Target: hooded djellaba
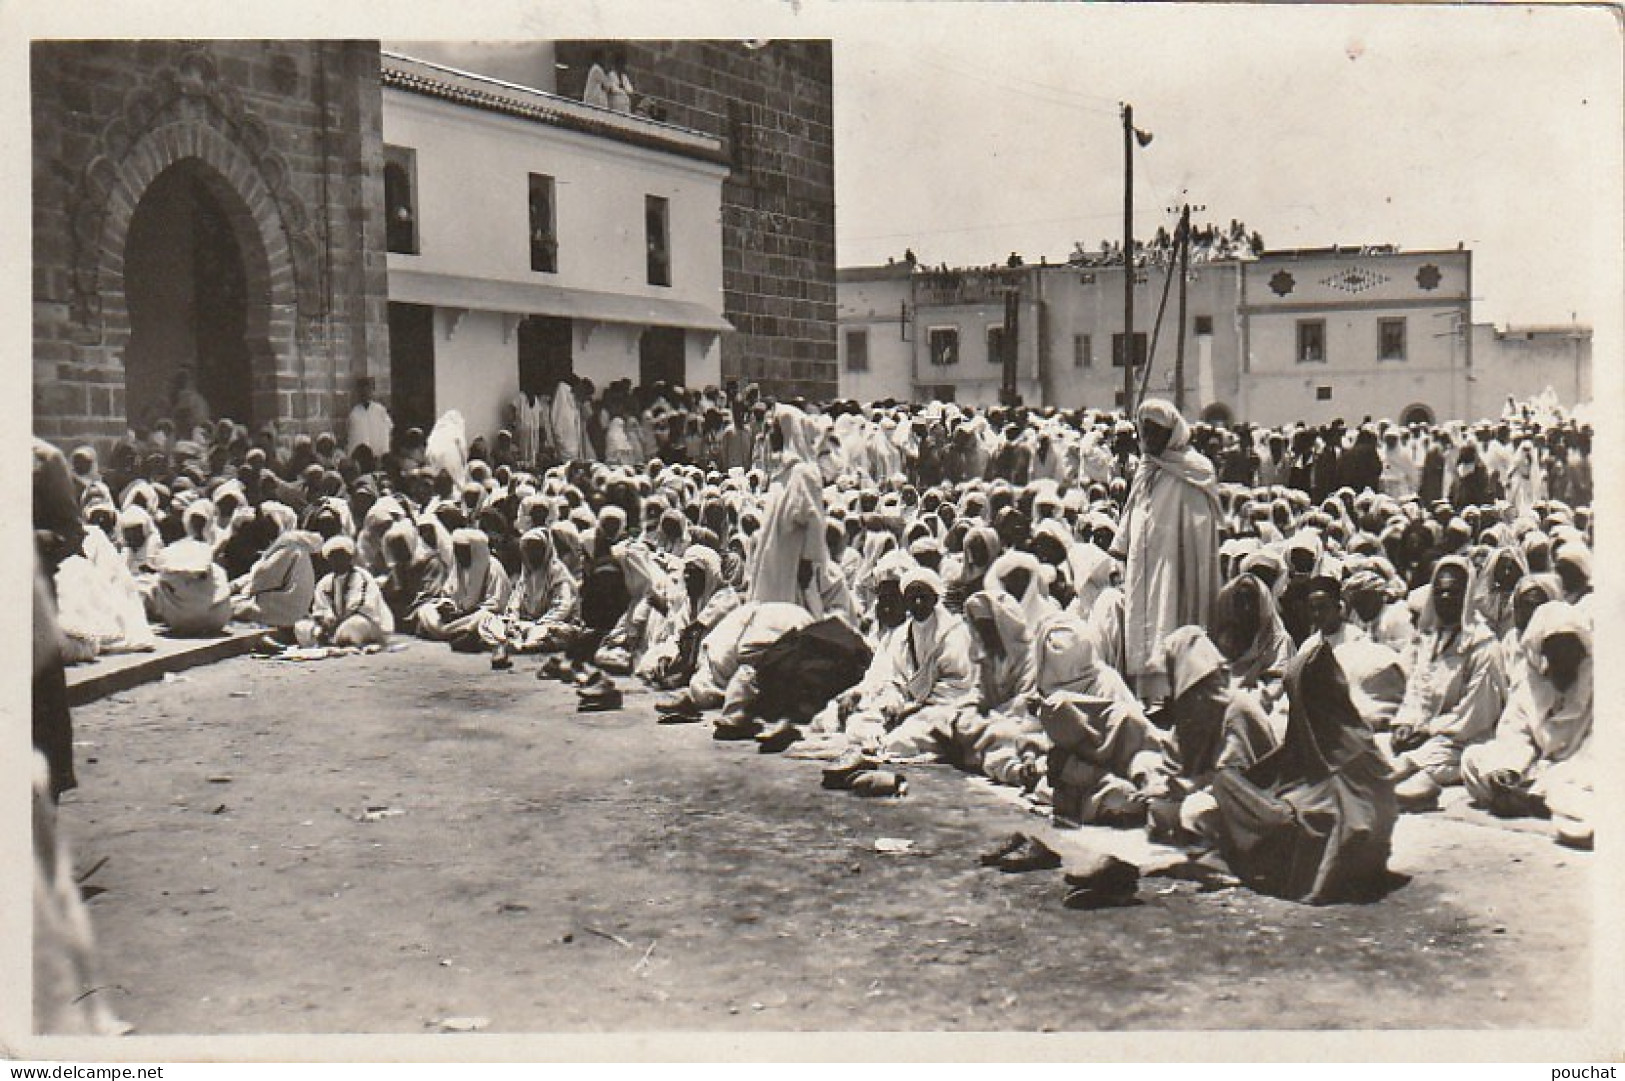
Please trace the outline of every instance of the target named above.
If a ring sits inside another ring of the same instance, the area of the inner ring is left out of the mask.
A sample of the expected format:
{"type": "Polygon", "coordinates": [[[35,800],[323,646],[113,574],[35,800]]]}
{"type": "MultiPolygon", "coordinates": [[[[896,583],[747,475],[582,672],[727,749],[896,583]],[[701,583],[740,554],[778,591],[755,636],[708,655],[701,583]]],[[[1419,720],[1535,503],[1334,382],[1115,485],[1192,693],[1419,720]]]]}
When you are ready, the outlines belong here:
{"type": "Polygon", "coordinates": [[[1231,870],[1250,887],[1264,894],[1314,904],[1373,898],[1396,883],[1386,870],[1397,812],[1392,774],[1368,727],[1351,700],[1347,680],[1330,646],[1318,639],[1291,660],[1284,675],[1290,708],[1284,742],[1248,767],[1221,769],[1212,788],[1218,805],[1220,850],[1231,870]]]}

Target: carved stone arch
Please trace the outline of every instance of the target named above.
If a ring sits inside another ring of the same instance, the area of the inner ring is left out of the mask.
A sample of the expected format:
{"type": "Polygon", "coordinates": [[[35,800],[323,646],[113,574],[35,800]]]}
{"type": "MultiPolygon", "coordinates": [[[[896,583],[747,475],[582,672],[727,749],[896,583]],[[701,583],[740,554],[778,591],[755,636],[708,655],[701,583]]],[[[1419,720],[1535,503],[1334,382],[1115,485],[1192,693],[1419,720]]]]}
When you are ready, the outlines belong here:
{"type": "MultiPolygon", "coordinates": [[[[225,174],[239,194],[247,198],[251,186],[273,214],[285,237],[282,246],[294,254],[291,269],[299,310],[311,319],[325,314],[326,282],[318,224],[289,183],[290,169],[264,122],[247,111],[237,88],[221,80],[216,59],[204,49],[192,48],[125,95],[120,113],[109,119],[101,132],[70,211],[74,253],[74,312],[79,322],[89,328],[104,313],[99,283],[106,252],[101,243],[115,208],[129,214],[145,185],[128,182],[131,172],[150,173],[147,179],[185,157],[200,156],[202,145],[210,145],[217,159],[230,158],[241,163],[241,177],[225,174]],[[154,161],[132,164],[138,153],[152,156],[154,161]],[[260,182],[251,185],[245,176],[256,173],[260,182]],[[225,153],[221,146],[234,146],[234,153],[225,153]]],[[[258,219],[261,203],[249,198],[258,219]]]]}
{"type": "Polygon", "coordinates": [[[278,394],[297,384],[297,314],[302,305],[293,249],[271,192],[243,149],[210,126],[182,120],[152,128],[114,168],[96,247],[98,254],[95,292],[101,314],[102,339],[111,356],[122,357],[131,332],[123,264],[131,223],[146,191],[158,177],[179,164],[190,163],[229,223],[242,255],[249,297],[258,299],[249,305],[245,334],[252,374],[252,414],[257,423],[289,413],[278,394]]]}

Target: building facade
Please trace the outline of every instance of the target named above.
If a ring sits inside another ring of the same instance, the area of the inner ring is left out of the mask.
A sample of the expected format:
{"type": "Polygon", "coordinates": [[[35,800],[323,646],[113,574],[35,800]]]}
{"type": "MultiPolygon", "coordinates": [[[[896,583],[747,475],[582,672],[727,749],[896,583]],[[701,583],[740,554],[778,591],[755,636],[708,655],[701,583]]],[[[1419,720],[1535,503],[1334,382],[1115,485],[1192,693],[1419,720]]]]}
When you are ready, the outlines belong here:
{"type": "Polygon", "coordinates": [[[721,366],[723,380],[759,384],[765,394],[828,400],[837,390],[834,151],[832,51],[829,40],[758,41],[557,41],[558,93],[578,99],[595,55],[617,53],[638,94],[653,100],[669,122],[723,139],[729,168],[722,190],[722,224],[724,314],[736,330],[722,341],[721,366]]]}
{"type": "Polygon", "coordinates": [[[388,253],[393,397],[397,424],[426,426],[449,408],[462,413],[470,433],[491,433],[504,424],[516,394],[550,394],[564,376],[587,377],[600,389],[613,380],[699,386],[720,383],[720,337],[731,328],[723,315],[720,189],[727,172],[720,139],[641,117],[623,114],[385,50],[382,64],[383,132],[390,230],[388,253]]]}
{"type": "Polygon", "coordinates": [[[1470,251],[1364,253],[1359,249],[1335,248],[1269,253],[1243,265],[1239,309],[1244,356],[1240,415],[1261,424],[1279,425],[1298,420],[1321,424],[1340,416],[1352,422],[1367,416],[1427,420],[1469,418],[1468,377],[1472,371],[1470,251]]]}
{"type": "Polygon", "coordinates": [[[839,271],[839,316],[840,396],[867,402],[886,400],[906,401],[914,398],[912,309],[915,302],[912,266],[905,263],[888,266],[845,268],[839,271]]]}
{"type": "Polygon", "coordinates": [[[191,377],[215,414],[253,425],[274,421],[303,431],[330,427],[347,412],[354,377],[373,375],[387,392],[388,360],[378,48],[365,42],[77,42],[38,42],[32,46],[34,424],[38,435],[61,442],[111,438],[170,415],[178,379],[191,377]]]}
{"type": "Polygon", "coordinates": [[[293,431],[342,430],[356,377],[368,375],[400,424],[426,425],[448,407],[466,411],[472,433],[496,427],[504,400],[571,370],[602,385],[617,378],[760,385],[766,394],[828,398],[836,388],[832,81],[828,41],[419,43],[386,59],[377,41],[41,42],[32,49],[35,432],[56,442],[107,441],[172,413],[181,379],[191,378],[216,416],[293,431]],[[592,56],[615,47],[636,83],[640,116],[587,105],[578,100],[592,56]]]}
{"type": "MultiPolygon", "coordinates": [[[[1265,253],[1256,259],[1224,259],[1192,264],[1185,284],[1184,399],[1189,416],[1269,425],[1385,417],[1410,420],[1475,419],[1499,414],[1507,395],[1525,399],[1551,387],[1566,405],[1590,398],[1590,331],[1582,326],[1501,331],[1471,325],[1471,253],[1465,250],[1404,252],[1387,249],[1329,248],[1265,253]]],[[[1020,296],[1017,352],[1023,401],[1066,409],[1114,409],[1123,403],[1124,362],[1151,363],[1135,377],[1138,391],[1174,399],[1179,335],[1176,281],[1159,322],[1168,276],[1166,266],[1135,269],[1135,342],[1124,344],[1124,267],[1032,266],[930,271],[899,265],[841,271],[842,396],[869,398],[873,388],[884,388],[883,397],[997,402],[1000,372],[987,343],[1002,320],[1001,296],[1012,289],[1020,296]],[[867,329],[867,369],[852,371],[851,334],[867,329]],[[879,328],[900,321],[903,346],[895,345],[879,328]]]]}
{"type": "Polygon", "coordinates": [[[1474,324],[1471,329],[1474,366],[1467,392],[1472,416],[1498,416],[1508,397],[1520,401],[1538,397],[1550,388],[1560,402],[1568,405],[1592,399],[1592,328],[1576,324],[1553,326],[1512,326],[1502,329],[1490,324],[1474,324]]]}

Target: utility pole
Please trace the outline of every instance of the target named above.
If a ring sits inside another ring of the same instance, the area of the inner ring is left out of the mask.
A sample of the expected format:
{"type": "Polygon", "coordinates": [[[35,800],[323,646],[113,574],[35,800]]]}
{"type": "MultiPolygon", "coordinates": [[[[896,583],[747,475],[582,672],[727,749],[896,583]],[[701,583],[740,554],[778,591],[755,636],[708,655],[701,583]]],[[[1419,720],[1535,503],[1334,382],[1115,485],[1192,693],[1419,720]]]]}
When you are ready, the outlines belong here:
{"type": "Polygon", "coordinates": [[[1124,233],[1123,250],[1124,272],[1124,326],[1123,349],[1124,378],[1123,385],[1124,413],[1132,419],[1135,410],[1134,347],[1134,278],[1133,255],[1133,146],[1134,140],[1133,107],[1125,103],[1122,107],[1125,173],[1124,190],[1124,233]]]}
{"type": "Polygon", "coordinates": [[[1190,225],[1191,205],[1184,204],[1176,239],[1179,255],[1179,286],[1178,319],[1179,323],[1174,374],[1176,407],[1182,414],[1185,407],[1184,365],[1186,333],[1186,311],[1190,237],[1190,225]]]}
{"type": "Polygon", "coordinates": [[[1142,148],[1152,142],[1152,135],[1133,126],[1133,105],[1122,103],[1125,175],[1124,198],[1124,332],[1123,341],[1124,391],[1124,413],[1132,418],[1136,407],[1134,369],[1136,356],[1134,334],[1134,288],[1135,284],[1133,226],[1133,157],[1135,142],[1142,148]]]}

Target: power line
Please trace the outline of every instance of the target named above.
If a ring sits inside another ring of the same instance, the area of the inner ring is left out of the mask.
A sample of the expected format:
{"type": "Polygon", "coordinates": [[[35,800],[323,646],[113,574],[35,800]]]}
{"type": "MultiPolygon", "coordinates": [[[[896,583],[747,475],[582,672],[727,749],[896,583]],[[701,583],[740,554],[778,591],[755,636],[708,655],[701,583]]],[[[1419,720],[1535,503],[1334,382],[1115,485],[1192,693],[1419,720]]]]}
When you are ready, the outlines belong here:
{"type": "Polygon", "coordinates": [[[871,240],[927,237],[973,233],[997,229],[1033,225],[1061,224],[1118,218],[1118,214],[1109,212],[1095,215],[1074,215],[1058,218],[988,223],[979,225],[948,229],[913,230],[886,234],[868,234],[847,237],[851,240],[871,240]]]}
{"type": "Polygon", "coordinates": [[[916,58],[922,63],[937,70],[1023,97],[1076,111],[1112,116],[1116,115],[1115,104],[1112,108],[1082,104],[1080,99],[1085,98],[1100,102],[1107,102],[1113,100],[1102,96],[1081,94],[1045,87],[1054,93],[1035,93],[1008,82],[997,80],[935,61],[927,57],[923,56],[916,58]]]}

